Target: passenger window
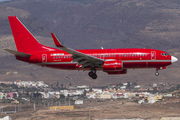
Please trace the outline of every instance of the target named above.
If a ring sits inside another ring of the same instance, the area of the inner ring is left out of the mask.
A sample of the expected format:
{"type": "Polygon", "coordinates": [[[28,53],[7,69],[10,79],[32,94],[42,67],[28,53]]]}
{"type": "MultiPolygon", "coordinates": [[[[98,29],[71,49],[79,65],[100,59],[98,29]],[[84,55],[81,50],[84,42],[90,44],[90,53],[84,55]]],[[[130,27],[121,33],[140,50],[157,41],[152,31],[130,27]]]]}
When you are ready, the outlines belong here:
{"type": "Polygon", "coordinates": [[[134,55],[135,54],[132,54],[132,58],[134,55]]]}

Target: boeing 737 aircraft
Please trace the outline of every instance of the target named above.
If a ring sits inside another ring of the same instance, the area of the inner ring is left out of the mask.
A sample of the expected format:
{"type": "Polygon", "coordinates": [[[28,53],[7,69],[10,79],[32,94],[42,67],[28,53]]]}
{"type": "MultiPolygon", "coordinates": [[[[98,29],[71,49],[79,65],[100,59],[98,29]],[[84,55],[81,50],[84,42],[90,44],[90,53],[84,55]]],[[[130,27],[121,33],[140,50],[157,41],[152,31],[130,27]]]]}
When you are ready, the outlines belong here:
{"type": "Polygon", "coordinates": [[[90,71],[88,75],[93,79],[97,78],[96,70],[100,70],[109,74],[110,75],[127,74],[127,69],[146,68],[155,68],[156,70],[155,75],[157,76],[159,75],[158,70],[165,69],[169,65],[179,60],[175,57],[170,55],[164,51],[153,49],[141,49],[137,48],[131,49],[99,49],[79,50],[75,50],[67,47],[61,44],[53,33],[51,33],[53,39],[55,44],[59,49],[57,49],[45,46],[39,43],[36,39],[21,22],[16,16],[10,16],[8,17],[16,45],[17,51],[7,49],[3,49],[15,55],[16,59],[22,61],[29,63],[35,64],[40,66],[44,66],[53,68],[71,70],[86,70],[90,71]]]}

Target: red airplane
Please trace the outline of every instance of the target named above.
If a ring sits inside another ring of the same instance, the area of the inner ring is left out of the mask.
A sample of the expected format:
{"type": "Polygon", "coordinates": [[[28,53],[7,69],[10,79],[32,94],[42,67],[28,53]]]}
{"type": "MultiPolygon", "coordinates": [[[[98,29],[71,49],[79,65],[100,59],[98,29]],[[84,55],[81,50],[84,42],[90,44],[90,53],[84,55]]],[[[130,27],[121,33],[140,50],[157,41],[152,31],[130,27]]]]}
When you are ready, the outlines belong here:
{"type": "Polygon", "coordinates": [[[156,70],[155,75],[157,76],[159,75],[158,70],[165,69],[169,65],[179,60],[175,57],[170,55],[164,51],[153,49],[147,49],[143,48],[141,49],[137,48],[131,49],[99,49],[79,50],[75,50],[67,47],[61,44],[53,33],[51,33],[53,39],[55,44],[59,49],[57,49],[45,46],[39,43],[36,39],[21,22],[16,16],[10,16],[8,17],[16,45],[17,51],[7,49],[3,49],[15,55],[16,59],[25,62],[47,67],[60,69],[73,70],[86,70],[90,71],[89,75],[92,79],[96,79],[97,77],[96,71],[99,70],[106,72],[110,75],[125,74],[127,73],[127,69],[144,68],[155,68],[156,70]]]}

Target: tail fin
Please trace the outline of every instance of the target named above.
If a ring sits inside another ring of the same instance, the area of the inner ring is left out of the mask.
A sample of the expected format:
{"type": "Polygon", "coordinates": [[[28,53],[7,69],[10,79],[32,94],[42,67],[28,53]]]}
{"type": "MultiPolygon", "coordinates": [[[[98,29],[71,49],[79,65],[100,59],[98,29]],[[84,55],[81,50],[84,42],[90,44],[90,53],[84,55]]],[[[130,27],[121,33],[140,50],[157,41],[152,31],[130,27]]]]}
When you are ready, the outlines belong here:
{"type": "Polygon", "coordinates": [[[35,38],[23,24],[16,16],[10,16],[8,17],[11,28],[14,38],[17,49],[17,51],[21,52],[26,53],[37,51],[41,51],[45,50],[45,49],[42,44],[39,43],[35,38]]]}

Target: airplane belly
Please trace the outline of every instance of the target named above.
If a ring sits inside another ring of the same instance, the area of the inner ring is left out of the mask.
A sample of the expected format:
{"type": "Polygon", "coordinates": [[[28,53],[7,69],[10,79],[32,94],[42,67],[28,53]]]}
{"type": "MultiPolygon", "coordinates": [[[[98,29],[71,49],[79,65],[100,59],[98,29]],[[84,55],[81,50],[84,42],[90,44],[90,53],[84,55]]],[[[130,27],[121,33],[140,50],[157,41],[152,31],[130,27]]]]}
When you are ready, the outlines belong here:
{"type": "Polygon", "coordinates": [[[162,62],[159,61],[155,62],[148,62],[148,68],[154,68],[166,66],[171,65],[171,64],[170,60],[169,62],[162,62]]]}
{"type": "Polygon", "coordinates": [[[147,68],[148,67],[147,62],[138,62],[134,61],[132,62],[123,62],[124,69],[131,69],[134,68],[132,69],[137,68],[147,68]]]}
{"type": "Polygon", "coordinates": [[[76,65],[74,64],[47,64],[46,67],[48,67],[57,69],[61,69],[74,70],[76,69],[76,65]]]}

